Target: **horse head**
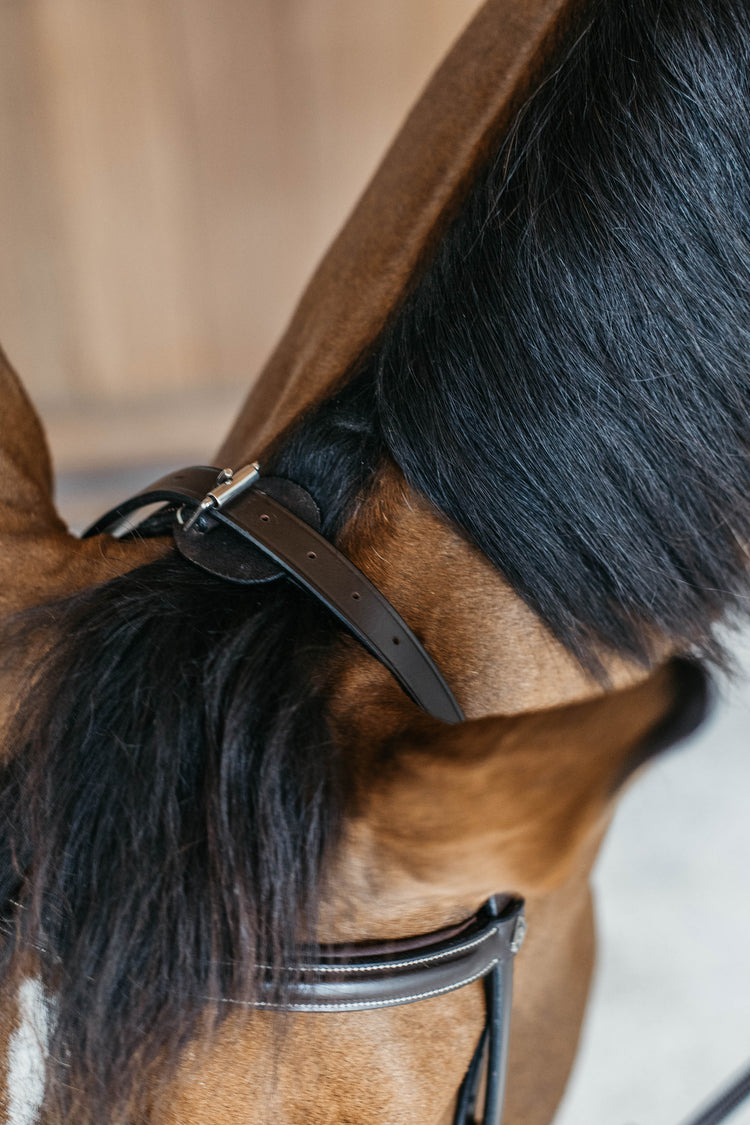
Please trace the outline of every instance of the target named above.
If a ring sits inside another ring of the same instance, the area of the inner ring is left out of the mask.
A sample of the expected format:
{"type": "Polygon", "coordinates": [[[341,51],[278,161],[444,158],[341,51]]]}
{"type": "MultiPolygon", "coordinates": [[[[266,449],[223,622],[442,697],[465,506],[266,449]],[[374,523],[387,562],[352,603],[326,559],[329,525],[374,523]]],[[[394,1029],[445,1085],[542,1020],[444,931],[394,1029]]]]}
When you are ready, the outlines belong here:
{"type": "Polygon", "coordinates": [[[483,8],[433,82],[315,279],[218,459],[236,468],[258,457],[263,474],[296,482],[315,499],[323,533],[377,586],[435,660],[467,718],[451,726],[423,713],[327,610],[283,578],[236,586],[184,560],[157,524],[153,537],[70,539],[55,514],[39,424],[8,367],[2,382],[15,422],[4,446],[4,581],[9,601],[7,684],[12,685],[3,786],[2,882],[9,938],[3,955],[11,1047],[20,981],[37,979],[49,1005],[47,1085],[41,1121],[265,1122],[449,1122],[483,1022],[480,982],[404,1006],[281,1015],[259,1001],[262,975],[281,1008],[302,949],[454,931],[493,894],[524,896],[530,930],[516,973],[505,1122],[548,1125],[574,1056],[594,952],[588,874],[622,785],[649,757],[693,725],[702,707],[704,676],[692,658],[721,660],[714,627],[747,596],[746,240],[750,179],[739,122],[748,107],[740,47],[750,34],[743,6],[717,3],[490,3],[483,8]]]}

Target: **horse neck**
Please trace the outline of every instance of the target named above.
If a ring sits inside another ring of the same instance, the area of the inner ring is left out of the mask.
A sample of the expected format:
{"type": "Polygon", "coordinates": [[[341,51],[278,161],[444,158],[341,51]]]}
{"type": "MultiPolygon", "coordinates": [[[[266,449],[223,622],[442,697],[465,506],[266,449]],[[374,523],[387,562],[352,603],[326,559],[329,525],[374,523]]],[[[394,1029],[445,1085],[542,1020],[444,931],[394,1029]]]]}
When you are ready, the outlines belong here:
{"type": "MultiPolygon", "coordinates": [[[[385,670],[349,639],[332,649],[327,670],[331,727],[351,767],[354,798],[322,890],[319,938],[335,942],[395,938],[424,933],[464,919],[493,891],[519,891],[527,897],[531,934],[518,965],[508,1110],[509,1125],[547,1125],[568,1074],[588,985],[593,946],[587,876],[611,808],[611,792],[626,751],[663,708],[663,693],[642,698],[639,684],[617,694],[611,710],[599,687],[565,654],[460,532],[407,490],[396,469],[387,469],[340,537],[343,548],[392,601],[431,651],[470,719],[452,727],[418,713],[385,670]],[[539,1011],[548,1012],[550,1032],[540,1034],[539,1011]],[[610,745],[606,736],[612,728],[625,732],[610,745]]],[[[280,1033],[272,1015],[235,1008],[213,1038],[192,1044],[165,1106],[154,1116],[159,1125],[204,1121],[208,1104],[216,1125],[232,1125],[252,1108],[253,1120],[298,1122],[351,1120],[360,1125],[437,1125],[449,1121],[457,1090],[479,1035],[483,1017],[482,989],[478,986],[386,1011],[295,1016],[280,1033]]],[[[622,686],[644,675],[613,663],[611,677],[622,686]]]]}
{"type": "MultiPolygon", "coordinates": [[[[561,646],[476,547],[425,500],[410,491],[396,467],[383,471],[370,497],[343,531],[341,547],[390,600],[431,652],[467,716],[463,756],[471,757],[474,722],[488,716],[532,716],[556,708],[603,699],[604,688],[561,646]]],[[[407,860],[378,838],[379,826],[368,803],[372,789],[354,804],[359,811],[349,819],[329,885],[337,890],[324,899],[320,939],[328,941],[373,939],[422,932],[459,920],[474,911],[488,895],[504,889],[518,889],[512,872],[482,861],[482,823],[492,815],[494,755],[489,753],[480,769],[475,763],[473,785],[487,794],[484,803],[466,795],[465,819],[477,821],[476,840],[464,832],[444,840],[455,878],[433,885],[418,871],[406,877],[407,860]],[[473,884],[461,871],[482,872],[473,884]]],[[[385,668],[348,640],[332,660],[332,719],[341,741],[367,761],[369,744],[409,743],[408,729],[414,711],[385,668]]],[[[626,689],[647,680],[648,670],[612,656],[606,662],[609,689],[626,689]]],[[[439,788],[442,765],[435,740],[435,785],[439,788]]],[[[411,817],[418,823],[423,810],[416,794],[411,817]]],[[[580,881],[585,883],[588,863],[580,865],[580,881]]],[[[450,806],[455,810],[462,797],[456,792],[450,806]]],[[[525,755],[532,762],[536,753],[531,744],[525,755]]],[[[449,727],[436,738],[453,738],[449,727]]],[[[424,784],[425,800],[429,801],[430,783],[424,784]]],[[[396,794],[404,788],[395,780],[396,794]]]]}
{"type": "MultiPolygon", "coordinates": [[[[491,714],[517,714],[594,698],[609,690],[624,688],[645,679],[649,671],[612,653],[601,655],[604,676],[595,679],[553,635],[480,550],[471,543],[462,531],[409,486],[393,463],[379,477],[369,498],[342,532],[341,548],[358,565],[401,613],[435,659],[469,719],[491,714]]],[[[362,691],[354,681],[363,678],[378,699],[387,685],[396,691],[387,672],[362,655],[350,660],[351,682],[344,678],[337,684],[345,708],[350,697],[361,705],[362,691]]],[[[660,660],[669,653],[655,645],[660,660]]]]}

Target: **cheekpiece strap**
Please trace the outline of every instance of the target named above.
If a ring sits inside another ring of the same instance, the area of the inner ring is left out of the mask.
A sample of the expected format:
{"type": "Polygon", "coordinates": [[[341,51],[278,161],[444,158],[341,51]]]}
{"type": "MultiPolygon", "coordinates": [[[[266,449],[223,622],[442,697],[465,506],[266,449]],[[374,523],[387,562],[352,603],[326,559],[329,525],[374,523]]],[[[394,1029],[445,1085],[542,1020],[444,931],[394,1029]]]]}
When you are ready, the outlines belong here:
{"type": "Polygon", "coordinates": [[[175,510],[170,522],[176,546],[183,555],[198,566],[228,580],[245,584],[268,581],[285,573],[325,605],[392,674],[406,692],[423,710],[440,720],[454,724],[465,718],[452,692],[426,650],[395,609],[358,568],[310,525],[317,519],[317,509],[311,497],[296,483],[261,477],[257,463],[234,472],[198,465],[171,473],[106,513],[86,530],[84,537],[106,532],[115,535],[133,530],[127,519],[136,511],[163,501],[175,510]]]}

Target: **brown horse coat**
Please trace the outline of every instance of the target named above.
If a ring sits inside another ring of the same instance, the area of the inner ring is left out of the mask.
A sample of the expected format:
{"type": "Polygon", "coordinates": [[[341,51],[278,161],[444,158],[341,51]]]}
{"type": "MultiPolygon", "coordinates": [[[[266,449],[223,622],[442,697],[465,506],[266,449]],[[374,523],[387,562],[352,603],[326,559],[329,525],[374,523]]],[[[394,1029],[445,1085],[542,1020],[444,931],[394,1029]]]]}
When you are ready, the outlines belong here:
{"type": "MultiPolygon", "coordinates": [[[[643,741],[679,698],[680,682],[671,668],[647,674],[614,659],[609,662],[615,691],[605,697],[477,550],[408,488],[395,470],[384,474],[369,505],[347,527],[342,546],[419,633],[457,695],[470,721],[450,729],[422,716],[417,717],[388,673],[353,643],[336,668],[335,726],[352,746],[366,741],[369,722],[401,733],[402,767],[362,797],[331,876],[320,928],[324,940],[358,940],[423,932],[460,919],[498,890],[526,895],[531,935],[518,963],[506,1125],[548,1125],[562,1091],[576,1047],[593,955],[588,874],[621,780],[638,761],[643,741]]],[[[571,3],[560,0],[488,0],[438,71],[343,231],[324,260],[219,455],[220,463],[239,465],[260,454],[299,411],[324,397],[372,342],[400,301],[461,198],[479,159],[499,140],[526,92],[534,86],[571,3]]],[[[271,1017],[239,1011],[224,1023],[217,1039],[191,1048],[170,1094],[155,1101],[150,1120],[161,1125],[247,1125],[261,1122],[426,1125],[449,1121],[458,1086],[476,1041],[482,1017],[481,989],[475,986],[448,996],[382,1012],[296,1017],[277,1054],[271,1017]]],[[[0,594],[4,615],[56,598],[134,568],[167,549],[161,542],[78,541],[67,533],[52,504],[50,465],[40,424],[13,371],[5,361],[0,369],[0,594]]],[[[14,685],[4,693],[11,707],[14,685]]]]}

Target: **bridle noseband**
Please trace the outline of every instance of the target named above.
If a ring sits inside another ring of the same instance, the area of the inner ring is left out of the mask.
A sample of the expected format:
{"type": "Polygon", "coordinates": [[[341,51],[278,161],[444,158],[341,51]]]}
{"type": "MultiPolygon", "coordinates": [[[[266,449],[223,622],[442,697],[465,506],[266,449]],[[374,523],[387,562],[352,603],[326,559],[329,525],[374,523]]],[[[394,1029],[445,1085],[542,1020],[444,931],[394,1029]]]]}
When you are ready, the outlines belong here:
{"type": "MultiPolygon", "coordinates": [[[[483,979],[485,990],[485,1023],[457,1099],[453,1125],[473,1125],[482,1076],[486,1074],[482,1125],[500,1125],[506,1074],[512,995],[513,959],[523,943],[526,930],[522,899],[491,898],[475,915],[454,928],[415,938],[381,944],[365,943],[325,946],[317,950],[313,961],[302,958],[294,965],[268,969],[260,984],[260,998],[248,1003],[253,1008],[310,1013],[364,1011],[395,1007],[446,994],[483,979]]],[[[243,1001],[219,998],[218,1002],[243,1005],[243,1001]]]]}

